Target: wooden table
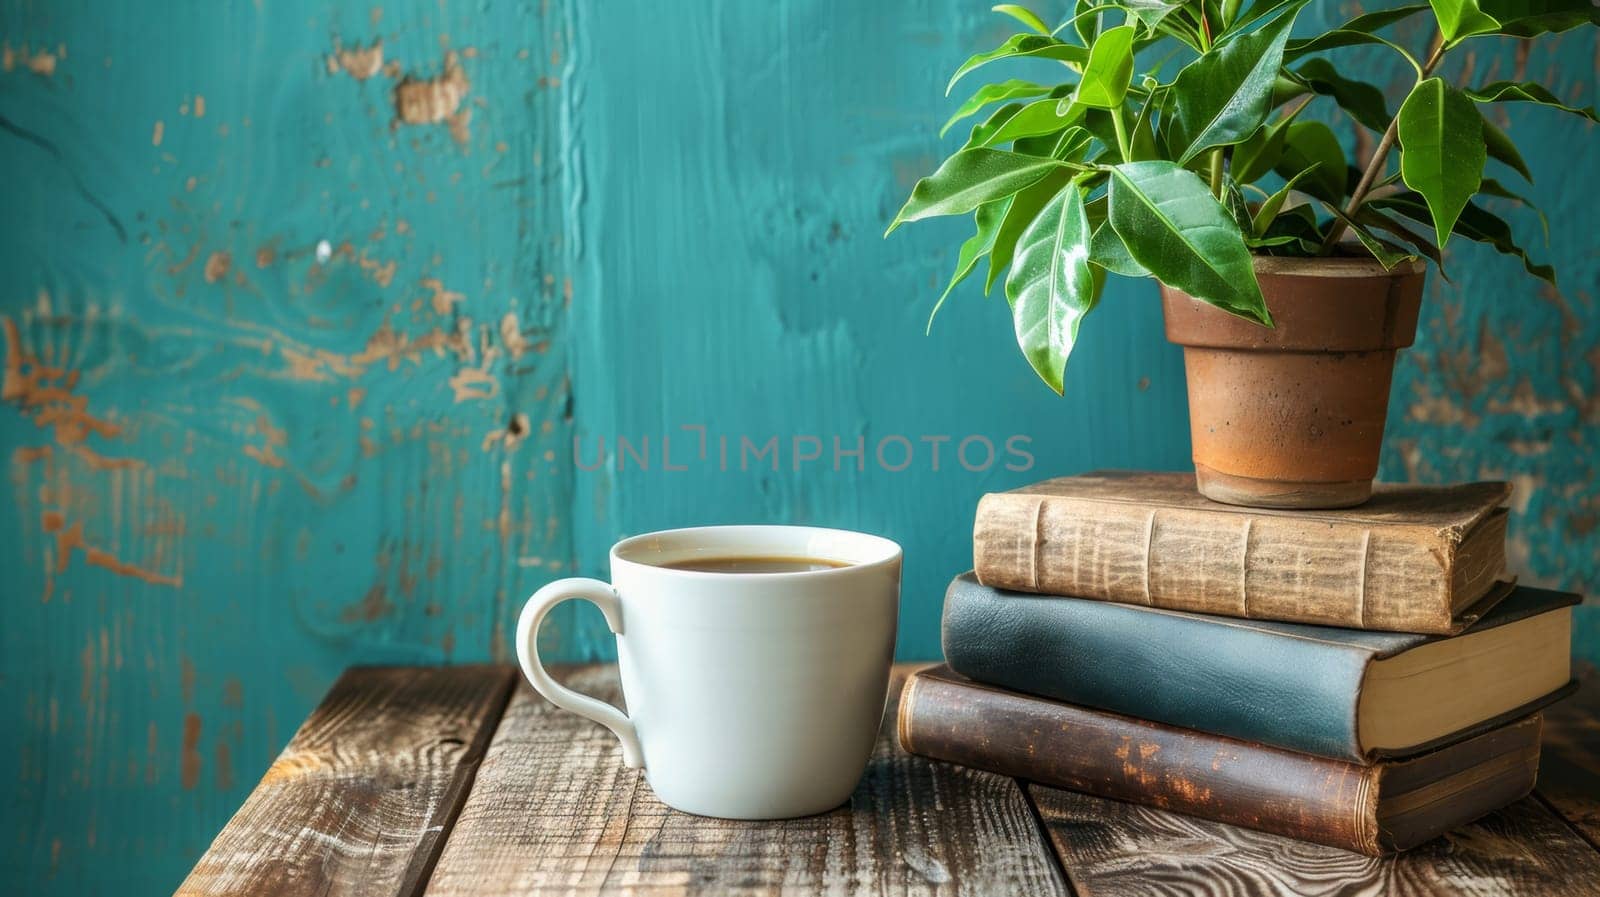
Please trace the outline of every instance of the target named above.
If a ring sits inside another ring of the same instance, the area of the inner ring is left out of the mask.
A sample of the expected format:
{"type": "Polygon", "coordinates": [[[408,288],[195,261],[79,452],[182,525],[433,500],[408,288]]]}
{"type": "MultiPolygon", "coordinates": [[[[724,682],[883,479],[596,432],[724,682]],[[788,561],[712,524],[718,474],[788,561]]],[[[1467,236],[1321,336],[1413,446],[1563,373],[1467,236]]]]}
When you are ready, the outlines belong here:
{"type": "MultiPolygon", "coordinates": [[[[353,668],[338,681],[183,883],[180,895],[275,895],[768,894],[1458,894],[1600,894],[1600,682],[1547,714],[1545,755],[1538,794],[1403,856],[1379,859],[1032,784],[907,755],[894,742],[892,713],[886,721],[874,759],[848,806],[818,817],[781,822],[738,823],[688,816],[660,805],[637,772],[622,767],[616,741],[606,730],[543,702],[509,667],[353,668]]],[[[560,675],[572,687],[621,703],[614,668],[582,666],[560,675]]]]}

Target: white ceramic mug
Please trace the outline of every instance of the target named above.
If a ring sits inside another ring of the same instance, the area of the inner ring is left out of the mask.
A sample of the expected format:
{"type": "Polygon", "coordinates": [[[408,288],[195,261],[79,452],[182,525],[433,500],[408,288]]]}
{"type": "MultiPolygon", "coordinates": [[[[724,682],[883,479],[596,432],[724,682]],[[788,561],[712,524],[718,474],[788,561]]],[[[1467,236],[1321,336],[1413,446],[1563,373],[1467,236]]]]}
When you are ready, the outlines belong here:
{"type": "Polygon", "coordinates": [[[827,811],[847,800],[872,753],[885,705],[896,630],[902,549],[889,539],[848,531],[792,526],[718,526],[663,531],[622,540],[610,550],[611,583],[585,578],[562,579],[540,589],[528,601],[519,619],[516,645],[521,666],[533,686],[552,703],[607,726],[620,740],[626,765],[640,768],[659,799],[676,809],[700,815],[741,819],[788,818],[827,811]],[[543,668],[536,646],[539,624],[554,606],[574,597],[599,606],[616,638],[622,687],[628,713],[560,685],[543,668]],[[709,572],[666,567],[694,560],[733,557],[817,558],[845,564],[835,568],[775,573],[709,572]]]}

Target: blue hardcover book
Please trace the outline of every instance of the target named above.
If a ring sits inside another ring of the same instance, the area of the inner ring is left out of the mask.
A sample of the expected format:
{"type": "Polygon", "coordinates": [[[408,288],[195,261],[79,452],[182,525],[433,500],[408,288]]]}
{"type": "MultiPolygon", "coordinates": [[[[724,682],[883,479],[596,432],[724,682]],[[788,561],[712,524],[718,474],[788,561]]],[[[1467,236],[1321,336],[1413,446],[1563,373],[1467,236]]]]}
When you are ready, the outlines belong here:
{"type": "Polygon", "coordinates": [[[984,586],[969,572],[951,582],[944,606],[943,645],[948,666],[973,681],[1157,722],[1314,755],[1360,762],[1414,754],[1526,715],[1575,689],[1570,672],[1571,607],[1580,600],[1575,594],[1504,585],[1511,592],[1469,629],[1450,637],[1371,631],[1211,616],[1101,601],[1011,592],[984,586]]]}

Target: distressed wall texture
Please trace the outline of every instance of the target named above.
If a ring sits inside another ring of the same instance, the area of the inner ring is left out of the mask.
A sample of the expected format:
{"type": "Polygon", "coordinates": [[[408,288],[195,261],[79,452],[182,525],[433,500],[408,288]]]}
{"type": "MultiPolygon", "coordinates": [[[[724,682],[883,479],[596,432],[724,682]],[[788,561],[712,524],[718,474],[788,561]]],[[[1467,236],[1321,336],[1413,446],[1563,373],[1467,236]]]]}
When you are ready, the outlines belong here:
{"type": "MultiPolygon", "coordinates": [[[[617,536],[665,526],[737,521],[811,522],[881,531],[908,548],[900,655],[935,657],[942,584],[968,563],[971,508],[981,492],[1099,466],[1182,468],[1188,460],[1181,355],[1162,340],[1154,288],[1119,287],[1090,320],[1061,399],[1042,388],[1014,349],[1003,303],[962,290],[927,338],[921,328],[966,228],[951,221],[878,238],[905,192],[951,145],[932,136],[953,104],[938,95],[950,67],[1007,32],[982,4],[791,1],[772,3],[401,2],[114,5],[0,0],[0,330],[4,360],[0,436],[0,874],[29,894],[168,893],[336,674],[349,663],[506,660],[516,607],[538,585],[571,572],[604,576],[606,548],[617,536]]],[[[1540,110],[1509,109],[1505,119],[1541,178],[1528,192],[1549,211],[1561,289],[1542,289],[1493,252],[1452,242],[1449,283],[1433,278],[1418,343],[1400,365],[1383,475],[1427,481],[1502,476],[1518,483],[1512,556],[1527,581],[1600,592],[1600,311],[1593,127],[1540,110]]],[[[1492,44],[1458,60],[1487,81],[1525,68],[1582,105],[1596,99],[1596,44],[1576,34],[1528,57],[1492,44]]],[[[577,660],[611,651],[599,615],[569,604],[543,635],[548,651],[577,660]]],[[[1600,618],[1586,615],[1579,650],[1600,656],[1600,618]]],[[[1355,4],[1323,2],[1307,15],[1325,23],[1352,14],[1355,4]]],[[[1399,87],[1406,72],[1374,56],[1373,78],[1399,87]]]]}

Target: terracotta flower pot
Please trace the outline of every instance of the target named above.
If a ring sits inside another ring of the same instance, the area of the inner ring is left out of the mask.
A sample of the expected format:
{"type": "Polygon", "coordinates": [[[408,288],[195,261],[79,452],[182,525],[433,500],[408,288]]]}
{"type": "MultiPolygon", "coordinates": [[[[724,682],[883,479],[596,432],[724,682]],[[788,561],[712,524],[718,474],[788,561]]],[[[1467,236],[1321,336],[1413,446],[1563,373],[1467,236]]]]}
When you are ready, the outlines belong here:
{"type": "Polygon", "coordinates": [[[1167,339],[1184,347],[1194,459],[1200,492],[1213,500],[1232,504],[1279,508],[1329,508],[1355,506],[1367,500],[1377,470],[1396,350],[1414,342],[1426,267],[1420,263],[1403,264],[1387,272],[1371,258],[1301,259],[1259,257],[1254,266],[1275,327],[1268,328],[1224,312],[1163,285],[1162,292],[1167,339]]]}

